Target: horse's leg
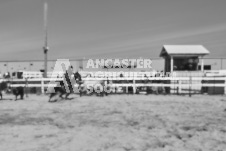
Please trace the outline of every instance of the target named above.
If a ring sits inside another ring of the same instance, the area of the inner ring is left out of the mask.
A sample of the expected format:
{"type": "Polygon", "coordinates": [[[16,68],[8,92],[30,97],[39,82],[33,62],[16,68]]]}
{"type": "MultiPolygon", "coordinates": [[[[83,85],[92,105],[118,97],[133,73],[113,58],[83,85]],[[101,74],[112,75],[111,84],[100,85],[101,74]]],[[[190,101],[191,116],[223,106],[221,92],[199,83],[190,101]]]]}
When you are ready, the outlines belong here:
{"type": "Polygon", "coordinates": [[[52,97],[56,95],[56,93],[51,93],[49,99],[48,103],[49,102],[52,102],[50,101],[52,97]]]}
{"type": "Polygon", "coordinates": [[[152,89],[152,93],[156,94],[157,96],[158,92],[158,87],[154,86],[150,89],[152,89]]]}
{"type": "Polygon", "coordinates": [[[54,88],[54,92],[52,93],[50,93],[49,100],[49,102],[57,102],[55,101],[51,101],[52,97],[54,97],[59,91],[59,87],[54,87],[53,90],[54,88]]]}
{"type": "Polygon", "coordinates": [[[78,87],[78,91],[81,98],[82,95],[82,90],[80,84],[78,87]]]}
{"type": "Polygon", "coordinates": [[[18,95],[16,93],[15,97],[15,101],[17,101],[17,97],[18,95]]]}
{"type": "Polygon", "coordinates": [[[104,95],[102,96],[107,96],[108,94],[107,89],[108,91],[108,86],[106,86],[107,87],[105,91],[105,86],[104,84],[103,89],[102,93],[104,95]]]}
{"type": "Polygon", "coordinates": [[[165,96],[166,94],[166,92],[165,87],[162,87],[162,92],[165,96]]]}
{"type": "Polygon", "coordinates": [[[159,87],[157,87],[156,91],[156,95],[160,94],[159,93],[159,87]]]}
{"type": "Polygon", "coordinates": [[[64,100],[63,95],[66,94],[66,90],[64,88],[60,87],[58,90],[58,94],[61,94],[59,96],[62,100],[63,98],[64,100]]]}
{"type": "Polygon", "coordinates": [[[21,100],[23,100],[24,96],[24,90],[21,90],[20,95],[21,100]]]}
{"type": "Polygon", "coordinates": [[[54,93],[51,93],[50,95],[48,103],[49,102],[57,102],[55,101],[51,101],[51,98],[55,96],[56,95],[58,95],[56,94],[60,92],[61,94],[60,88],[59,87],[55,87],[54,89],[54,93]]]}
{"type": "Polygon", "coordinates": [[[78,87],[80,97],[82,97],[82,88],[80,84],[78,87]]]}
{"type": "Polygon", "coordinates": [[[25,95],[21,94],[20,95],[21,100],[23,100],[23,96],[25,95]]]}
{"type": "Polygon", "coordinates": [[[66,99],[68,99],[68,97],[70,94],[71,93],[66,93],[65,98],[66,99]]]}
{"type": "Polygon", "coordinates": [[[104,92],[105,95],[108,96],[108,92],[104,92]]]}
{"type": "Polygon", "coordinates": [[[111,87],[107,85],[106,85],[104,90],[103,91],[105,96],[109,96],[108,95],[111,91],[111,87]]]}
{"type": "Polygon", "coordinates": [[[58,96],[62,99],[64,99],[63,96],[65,94],[62,93],[58,96]]]}
{"type": "Polygon", "coordinates": [[[100,92],[100,96],[103,97],[104,97],[104,92],[102,92],[104,91],[100,92]]]}
{"type": "Polygon", "coordinates": [[[82,90],[79,89],[79,94],[81,98],[82,96],[82,90]]]}
{"type": "Polygon", "coordinates": [[[60,93],[59,97],[62,99],[64,99],[63,96],[65,93],[63,92],[58,92],[60,93]]]}

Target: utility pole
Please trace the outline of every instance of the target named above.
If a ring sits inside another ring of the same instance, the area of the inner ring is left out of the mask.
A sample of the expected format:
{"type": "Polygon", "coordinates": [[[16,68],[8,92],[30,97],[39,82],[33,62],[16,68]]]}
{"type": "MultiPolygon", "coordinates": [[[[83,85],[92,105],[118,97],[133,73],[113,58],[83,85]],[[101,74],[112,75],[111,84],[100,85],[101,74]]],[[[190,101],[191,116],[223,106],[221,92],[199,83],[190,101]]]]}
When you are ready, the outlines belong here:
{"type": "Polygon", "coordinates": [[[48,61],[48,56],[47,54],[49,49],[48,46],[48,37],[47,22],[48,9],[48,5],[46,1],[44,4],[44,25],[45,37],[44,48],[43,46],[44,54],[44,78],[47,78],[48,61]]]}

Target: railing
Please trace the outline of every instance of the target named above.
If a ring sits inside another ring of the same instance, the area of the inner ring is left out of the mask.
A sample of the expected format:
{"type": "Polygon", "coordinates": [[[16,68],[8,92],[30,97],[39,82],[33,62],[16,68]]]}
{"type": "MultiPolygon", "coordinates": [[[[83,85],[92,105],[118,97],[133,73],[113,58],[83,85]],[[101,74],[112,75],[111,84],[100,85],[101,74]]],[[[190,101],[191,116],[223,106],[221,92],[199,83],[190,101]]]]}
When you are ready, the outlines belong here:
{"type": "MultiPolygon", "coordinates": [[[[41,72],[32,71],[31,73],[31,71],[27,72],[29,71],[24,71],[23,73],[23,77],[24,79],[29,78],[42,78],[43,77],[43,73],[41,72]]],[[[53,77],[57,78],[58,77],[62,77],[63,76],[63,72],[48,72],[47,75],[47,77],[53,77]]]]}
{"type": "MultiPolygon", "coordinates": [[[[189,93],[194,89],[201,90],[202,87],[206,87],[223,88],[224,90],[224,94],[226,94],[226,77],[144,77],[121,77],[123,78],[118,77],[102,78],[96,78],[90,77],[88,78],[83,78],[84,81],[103,80],[108,80],[112,81],[112,82],[111,86],[116,87],[133,87],[133,91],[135,94],[137,86],[138,87],[168,87],[172,90],[175,90],[170,93],[183,93],[183,89],[189,91],[189,93]],[[115,81],[119,81],[119,83],[115,83],[115,81]],[[159,81],[156,84],[155,81],[159,81]]],[[[20,86],[25,87],[36,87],[41,88],[41,92],[45,94],[45,89],[49,86],[56,86],[54,85],[49,85],[50,80],[51,81],[57,81],[64,80],[61,78],[36,78],[30,79],[26,78],[28,79],[10,79],[11,85],[12,87],[16,87],[20,86]]],[[[7,81],[2,79],[0,81],[7,81]]],[[[77,84],[74,85],[77,86],[77,84]]]]}

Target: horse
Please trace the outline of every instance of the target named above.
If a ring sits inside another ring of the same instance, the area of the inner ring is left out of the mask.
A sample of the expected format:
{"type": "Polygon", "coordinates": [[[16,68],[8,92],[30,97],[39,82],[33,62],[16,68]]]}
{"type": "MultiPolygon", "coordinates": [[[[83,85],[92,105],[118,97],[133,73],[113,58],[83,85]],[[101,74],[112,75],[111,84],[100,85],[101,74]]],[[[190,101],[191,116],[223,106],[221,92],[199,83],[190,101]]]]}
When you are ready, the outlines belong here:
{"type": "Polygon", "coordinates": [[[54,87],[54,92],[50,94],[49,98],[49,102],[54,102],[56,101],[51,101],[51,98],[55,96],[56,94],[60,94],[59,97],[63,99],[68,99],[68,96],[72,93],[74,92],[73,87],[75,86],[72,86],[76,83],[79,85],[78,89],[78,91],[81,84],[81,75],[77,72],[73,74],[73,78],[75,79],[72,79],[68,77],[70,76],[65,76],[64,80],[63,81],[59,81],[59,85],[56,87],[54,87]],[[68,88],[69,90],[69,93],[66,88],[67,85],[68,88]],[[70,83],[74,80],[75,82],[75,83],[70,83]],[[65,93],[65,98],[63,98],[63,96],[65,93]],[[66,85],[65,87],[65,83],[66,85]]]}

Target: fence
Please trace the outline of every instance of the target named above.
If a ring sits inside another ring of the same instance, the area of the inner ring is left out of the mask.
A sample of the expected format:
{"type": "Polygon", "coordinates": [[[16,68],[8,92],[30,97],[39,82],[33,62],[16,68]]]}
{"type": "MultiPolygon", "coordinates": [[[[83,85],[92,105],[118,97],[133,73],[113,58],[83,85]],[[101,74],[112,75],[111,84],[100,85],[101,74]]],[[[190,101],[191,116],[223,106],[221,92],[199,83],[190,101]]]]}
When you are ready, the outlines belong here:
{"type": "MultiPolygon", "coordinates": [[[[204,89],[209,89],[210,94],[218,94],[213,92],[220,91],[217,89],[221,88],[221,93],[219,94],[226,94],[226,77],[193,77],[189,76],[191,77],[148,77],[145,79],[142,77],[126,77],[120,78],[121,77],[99,78],[83,78],[84,81],[101,80],[109,80],[113,83],[109,86],[116,87],[132,87],[133,89],[133,93],[136,93],[138,87],[165,87],[170,89],[169,93],[175,93],[180,94],[184,93],[191,94],[197,92],[202,93],[204,89]]],[[[41,93],[45,93],[45,89],[49,86],[49,82],[53,80],[56,81],[62,80],[62,78],[57,78],[53,79],[47,78],[34,78],[32,79],[14,79],[8,80],[12,83],[11,85],[12,87],[16,87],[20,86],[28,88],[32,88],[33,87],[37,88],[41,88],[41,93]]],[[[2,80],[0,81],[4,81],[6,80],[2,80]]],[[[52,85],[50,86],[54,86],[56,85],[52,85]]],[[[79,85],[75,85],[75,87],[77,86],[79,85]]]]}
{"type": "MultiPolygon", "coordinates": [[[[135,94],[137,87],[166,87],[169,89],[169,93],[175,93],[179,94],[184,93],[196,93],[205,92],[211,94],[215,94],[219,93],[222,94],[226,94],[225,78],[226,74],[222,75],[220,69],[226,69],[226,58],[205,58],[204,60],[205,64],[211,66],[211,70],[206,71],[206,77],[202,75],[192,75],[188,72],[178,73],[177,77],[148,77],[148,83],[141,82],[145,80],[141,77],[133,78],[135,77],[127,77],[127,79],[110,78],[108,79],[114,81],[112,86],[132,87],[135,94]],[[223,77],[215,77],[217,73],[218,74],[223,77]],[[121,81],[117,83],[114,83],[116,81],[121,81]],[[127,81],[127,83],[123,83],[123,81],[127,81]]],[[[11,86],[24,86],[28,88],[39,88],[43,94],[48,86],[48,82],[50,81],[50,78],[45,79],[41,72],[29,72],[32,71],[39,71],[43,65],[43,61],[39,61],[6,61],[8,62],[0,61],[0,68],[3,74],[3,70],[11,72],[18,69],[28,71],[24,73],[24,79],[12,79],[11,81],[15,83],[11,86]],[[33,77],[33,79],[29,79],[29,77],[33,77]]],[[[159,71],[163,70],[164,60],[161,58],[153,58],[153,68],[159,71]]],[[[81,61],[85,61],[80,59],[81,60],[70,60],[71,63],[76,69],[83,65],[82,64],[81,61]]],[[[55,63],[54,59],[49,62],[49,72],[54,68],[55,63]]],[[[88,78],[82,78],[85,80],[101,80],[104,78],[94,78],[96,79],[88,78]]],[[[54,74],[54,77],[61,77],[62,73],[54,74]]],[[[47,76],[50,77],[51,71],[47,76]]],[[[133,71],[131,68],[129,71],[133,71]]],[[[56,79],[60,81],[60,78],[56,79]]]]}

